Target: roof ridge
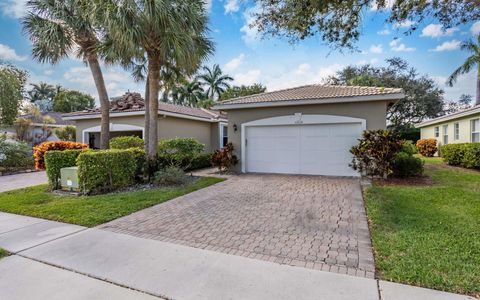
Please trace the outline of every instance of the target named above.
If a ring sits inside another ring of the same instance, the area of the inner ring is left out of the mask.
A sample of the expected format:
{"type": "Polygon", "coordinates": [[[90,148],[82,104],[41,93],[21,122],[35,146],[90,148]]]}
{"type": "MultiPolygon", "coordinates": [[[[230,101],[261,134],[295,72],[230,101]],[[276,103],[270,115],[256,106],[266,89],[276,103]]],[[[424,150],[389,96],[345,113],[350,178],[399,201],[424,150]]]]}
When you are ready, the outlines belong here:
{"type": "Polygon", "coordinates": [[[287,91],[298,89],[311,86],[322,86],[322,84],[308,84],[306,85],[305,85],[294,87],[283,89],[273,91],[257,93],[255,94],[244,96],[242,96],[226,100],[220,102],[219,104],[224,104],[232,101],[236,101],[241,99],[248,98],[253,96],[262,95],[266,95],[278,92],[282,92],[287,91]]]}

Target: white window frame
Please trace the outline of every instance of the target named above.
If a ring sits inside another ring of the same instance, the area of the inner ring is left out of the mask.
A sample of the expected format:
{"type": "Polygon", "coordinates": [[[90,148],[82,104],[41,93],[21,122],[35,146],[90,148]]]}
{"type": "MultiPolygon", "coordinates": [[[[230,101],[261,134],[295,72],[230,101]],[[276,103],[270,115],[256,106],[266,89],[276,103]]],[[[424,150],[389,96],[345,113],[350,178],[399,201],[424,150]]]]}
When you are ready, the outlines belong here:
{"type": "Polygon", "coordinates": [[[448,126],[449,128],[448,124],[444,124],[446,125],[442,125],[442,133],[443,131],[442,139],[442,143],[443,145],[447,145],[449,142],[448,137],[449,139],[448,132],[448,126]]]}
{"type": "Polygon", "coordinates": [[[224,137],[225,137],[223,133],[223,128],[227,127],[227,140],[228,138],[228,123],[224,123],[222,122],[220,123],[219,124],[219,149],[222,149],[224,147],[223,142],[224,137]]]}
{"type": "Polygon", "coordinates": [[[459,122],[455,122],[454,125],[454,140],[459,140],[460,138],[460,124],[459,122]]]}
{"type": "Polygon", "coordinates": [[[434,136],[435,138],[439,138],[440,136],[440,128],[439,126],[435,126],[434,129],[434,136]]]}
{"type": "Polygon", "coordinates": [[[471,142],[474,142],[474,134],[478,135],[478,140],[475,142],[480,142],[480,118],[476,118],[478,119],[473,119],[470,121],[471,127],[471,132],[470,136],[471,142]],[[476,127],[475,122],[477,122],[478,123],[476,127]]]}

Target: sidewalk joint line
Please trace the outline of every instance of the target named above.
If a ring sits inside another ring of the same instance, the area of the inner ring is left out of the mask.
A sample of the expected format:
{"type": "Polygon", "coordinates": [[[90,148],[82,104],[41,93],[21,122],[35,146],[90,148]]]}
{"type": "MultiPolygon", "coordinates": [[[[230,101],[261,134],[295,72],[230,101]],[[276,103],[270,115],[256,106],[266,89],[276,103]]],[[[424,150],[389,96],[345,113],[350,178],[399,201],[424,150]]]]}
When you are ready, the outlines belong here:
{"type": "MultiPolygon", "coordinates": [[[[22,227],[13,229],[3,232],[0,233],[0,235],[7,234],[5,233],[10,233],[14,231],[20,230],[31,226],[40,224],[42,223],[47,222],[50,220],[39,219],[40,221],[30,224],[26,225],[22,227]]],[[[20,214],[19,216],[21,216],[20,214]]],[[[24,217],[23,215],[22,217],[24,217]]]]}
{"type": "Polygon", "coordinates": [[[38,244],[34,245],[24,249],[18,250],[20,251],[13,252],[13,254],[17,254],[21,252],[29,250],[36,247],[41,246],[46,244],[60,239],[65,238],[72,235],[82,232],[90,228],[87,227],[85,228],[79,229],[78,231],[72,232],[68,234],[61,236],[55,238],[38,244]]]}

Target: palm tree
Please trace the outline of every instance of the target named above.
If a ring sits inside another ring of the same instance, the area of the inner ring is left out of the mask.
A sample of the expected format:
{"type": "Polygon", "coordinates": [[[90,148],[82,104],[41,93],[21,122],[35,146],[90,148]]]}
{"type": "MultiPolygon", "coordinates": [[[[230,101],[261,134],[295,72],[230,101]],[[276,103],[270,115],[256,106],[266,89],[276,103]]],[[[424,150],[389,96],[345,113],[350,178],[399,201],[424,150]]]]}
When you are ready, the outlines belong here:
{"type": "Polygon", "coordinates": [[[186,81],[182,84],[175,88],[172,93],[172,99],[174,104],[184,105],[185,106],[198,107],[199,103],[205,98],[205,94],[200,82],[196,79],[190,81],[186,81]]]}
{"type": "Polygon", "coordinates": [[[206,73],[199,75],[199,77],[207,87],[207,95],[210,99],[215,100],[227,89],[231,87],[230,86],[229,81],[233,81],[233,78],[227,75],[224,75],[218,64],[214,64],[211,70],[207,65],[203,68],[206,73]]]}
{"type": "Polygon", "coordinates": [[[158,132],[158,99],[160,87],[160,73],[163,67],[170,65],[183,70],[185,74],[190,74],[196,71],[202,60],[213,51],[213,44],[206,36],[208,29],[207,25],[208,20],[201,1],[194,0],[95,0],[97,15],[104,25],[117,50],[123,52],[125,56],[134,56],[137,48],[142,48],[147,59],[148,72],[147,72],[149,95],[149,137],[148,154],[150,163],[154,165],[157,150],[158,132]]]}
{"type": "Polygon", "coordinates": [[[462,50],[466,50],[472,54],[467,58],[463,64],[452,73],[448,79],[447,83],[452,87],[459,75],[464,74],[470,72],[471,68],[477,67],[476,95],[476,100],[475,105],[480,105],[480,35],[478,35],[476,42],[469,40],[462,43],[461,48],[462,50]]]}
{"type": "Polygon", "coordinates": [[[101,148],[106,149],[109,145],[109,100],[104,80],[98,58],[98,53],[97,48],[101,42],[97,31],[89,20],[89,16],[84,9],[89,2],[83,2],[80,0],[29,0],[27,4],[29,11],[27,16],[22,20],[24,31],[29,35],[33,45],[32,53],[34,58],[43,63],[47,62],[53,64],[57,63],[62,59],[67,57],[74,51],[76,56],[86,62],[90,68],[98,94],[101,108],[101,148]]]}
{"type": "Polygon", "coordinates": [[[32,84],[31,83],[32,87],[28,92],[30,102],[34,103],[38,101],[45,100],[52,100],[54,97],[56,93],[55,91],[55,87],[51,85],[44,82],[40,82],[39,84],[32,84]]]}

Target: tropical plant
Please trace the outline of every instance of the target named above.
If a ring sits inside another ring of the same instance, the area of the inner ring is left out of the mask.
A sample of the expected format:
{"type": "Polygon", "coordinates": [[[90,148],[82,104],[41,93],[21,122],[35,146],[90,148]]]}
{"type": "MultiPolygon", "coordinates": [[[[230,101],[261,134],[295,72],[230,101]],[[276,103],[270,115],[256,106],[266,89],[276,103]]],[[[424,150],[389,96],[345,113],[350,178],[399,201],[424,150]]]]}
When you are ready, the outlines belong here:
{"type": "Polygon", "coordinates": [[[47,112],[52,111],[53,99],[56,95],[57,90],[54,86],[44,82],[41,82],[37,84],[31,84],[32,88],[27,92],[30,102],[36,104],[42,112],[47,112]]]}
{"type": "Polygon", "coordinates": [[[416,147],[419,153],[423,156],[429,157],[433,157],[434,155],[437,151],[438,150],[437,145],[437,140],[434,138],[430,138],[426,139],[419,139],[416,144],[416,147]]]}
{"type": "Polygon", "coordinates": [[[198,77],[203,83],[206,87],[206,93],[209,99],[215,100],[219,98],[224,91],[230,87],[230,84],[227,82],[233,81],[233,78],[223,73],[218,64],[214,64],[212,68],[205,66],[203,67],[204,73],[199,75],[198,77]]]}
{"type": "Polygon", "coordinates": [[[8,65],[0,63],[0,125],[12,125],[17,117],[23,97],[22,93],[27,79],[28,74],[24,71],[12,65],[8,65]]]}
{"type": "Polygon", "coordinates": [[[93,97],[87,94],[78,91],[70,90],[62,91],[56,95],[53,100],[53,111],[58,112],[67,113],[71,112],[80,111],[93,108],[95,105],[95,101],[93,97]]]}
{"type": "Polygon", "coordinates": [[[476,90],[476,98],[475,105],[480,105],[480,34],[476,36],[476,41],[468,40],[461,44],[461,49],[469,52],[470,56],[465,60],[463,64],[452,73],[446,82],[451,86],[452,86],[460,75],[470,72],[471,69],[477,67],[476,90]]]}
{"type": "Polygon", "coordinates": [[[54,150],[60,150],[60,151],[64,150],[83,149],[87,149],[88,145],[80,143],[75,142],[61,141],[57,141],[53,142],[45,142],[40,144],[33,148],[33,155],[35,159],[35,168],[40,170],[45,169],[45,165],[44,156],[47,151],[54,150]]]}
{"type": "Polygon", "coordinates": [[[255,83],[255,84],[247,86],[243,85],[239,86],[234,86],[226,89],[220,96],[219,100],[222,101],[229,99],[234,98],[252,95],[262,93],[266,91],[266,87],[265,86],[261,84],[255,83]]]}
{"type": "Polygon", "coordinates": [[[23,142],[15,142],[7,141],[5,135],[0,135],[0,172],[12,172],[27,169],[33,169],[34,163],[32,153],[32,148],[23,142]]]}
{"type": "Polygon", "coordinates": [[[100,147],[104,149],[108,148],[109,142],[109,100],[105,84],[98,57],[99,55],[98,49],[101,43],[100,36],[98,28],[94,27],[89,18],[91,17],[90,12],[86,9],[91,6],[91,1],[71,0],[52,0],[48,1],[42,0],[31,0],[27,2],[28,12],[27,16],[22,19],[24,31],[28,34],[33,45],[32,50],[33,57],[40,62],[55,64],[72,53],[87,63],[90,68],[98,94],[101,108],[101,138],[100,147]]]}
{"type": "Polygon", "coordinates": [[[149,100],[148,98],[150,116],[149,121],[148,151],[149,161],[152,165],[156,163],[156,142],[158,138],[158,97],[160,88],[161,74],[162,69],[169,66],[173,66],[184,74],[193,74],[201,63],[213,50],[213,45],[206,35],[208,31],[208,19],[201,1],[189,0],[185,1],[175,0],[170,1],[150,0],[140,0],[136,1],[126,0],[94,0],[96,10],[94,14],[107,30],[109,38],[113,41],[111,49],[122,54],[123,59],[127,58],[134,59],[139,57],[139,49],[146,58],[148,69],[147,76],[148,80],[149,100]]]}
{"type": "Polygon", "coordinates": [[[76,141],[76,127],[74,126],[72,126],[68,125],[70,126],[65,126],[55,129],[55,134],[60,140],[65,141],[72,141],[72,142],[76,141]]]}
{"type": "Polygon", "coordinates": [[[194,107],[198,107],[201,102],[205,98],[204,91],[202,87],[200,82],[198,82],[196,78],[191,81],[185,81],[180,85],[174,88],[172,92],[172,102],[175,104],[194,107]]]}
{"type": "Polygon", "coordinates": [[[223,148],[215,151],[212,156],[212,162],[211,160],[212,165],[218,168],[220,172],[229,171],[231,170],[233,166],[235,166],[238,162],[239,161],[237,157],[234,153],[234,147],[232,143],[227,143],[223,148]]]}

